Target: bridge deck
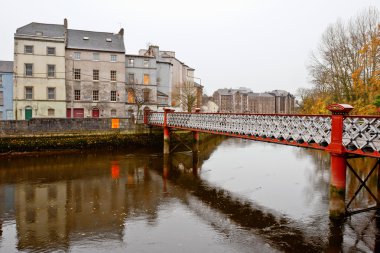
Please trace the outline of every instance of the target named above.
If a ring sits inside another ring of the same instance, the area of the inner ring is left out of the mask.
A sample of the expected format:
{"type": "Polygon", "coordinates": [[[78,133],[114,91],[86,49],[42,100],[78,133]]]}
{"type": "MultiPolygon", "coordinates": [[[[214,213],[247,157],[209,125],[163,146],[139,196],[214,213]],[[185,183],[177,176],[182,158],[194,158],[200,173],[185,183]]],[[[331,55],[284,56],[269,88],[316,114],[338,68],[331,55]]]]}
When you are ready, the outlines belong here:
{"type": "MultiPolygon", "coordinates": [[[[158,126],[209,133],[215,134],[275,143],[324,150],[328,149],[331,141],[332,119],[330,115],[284,115],[262,114],[241,114],[219,113],[188,113],[172,112],[168,113],[165,120],[165,112],[151,112],[146,115],[146,124],[158,126]]],[[[344,116],[343,125],[343,139],[342,144],[346,153],[354,154],[363,156],[380,157],[380,117],[374,116],[344,116]]]]}

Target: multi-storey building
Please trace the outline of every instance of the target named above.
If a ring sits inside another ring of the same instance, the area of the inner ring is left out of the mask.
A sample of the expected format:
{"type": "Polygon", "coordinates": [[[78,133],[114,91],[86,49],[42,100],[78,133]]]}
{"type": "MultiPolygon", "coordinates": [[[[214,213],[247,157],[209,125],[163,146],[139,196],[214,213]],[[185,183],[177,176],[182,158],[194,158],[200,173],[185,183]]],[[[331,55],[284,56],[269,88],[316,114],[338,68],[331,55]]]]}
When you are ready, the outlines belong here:
{"type": "Polygon", "coordinates": [[[157,82],[158,78],[157,63],[155,58],[150,56],[134,55],[125,55],[126,81],[126,90],[127,98],[126,102],[128,115],[130,115],[138,110],[148,108],[152,110],[157,110],[158,105],[157,96],[157,82]]]}
{"type": "Polygon", "coordinates": [[[252,92],[248,94],[248,110],[250,113],[261,114],[268,114],[275,113],[275,97],[272,95],[268,93],[254,93],[252,92]]]}
{"type": "Polygon", "coordinates": [[[66,98],[67,106],[66,113],[67,117],[126,117],[125,104],[126,99],[125,92],[125,61],[124,32],[122,28],[118,34],[103,32],[98,32],[67,29],[67,21],[65,25],[68,36],[66,50],[66,98]]]}
{"type": "Polygon", "coordinates": [[[251,91],[249,89],[243,88],[239,88],[241,89],[220,89],[215,92],[214,91],[213,98],[214,102],[219,106],[219,111],[222,112],[228,112],[243,113],[248,112],[248,95],[251,91]]]}
{"type": "Polygon", "coordinates": [[[270,92],[269,93],[275,97],[275,113],[280,114],[285,114],[294,113],[295,109],[295,98],[293,95],[286,91],[282,90],[274,90],[270,92]]]}
{"type": "Polygon", "coordinates": [[[12,120],[13,118],[13,62],[11,61],[0,61],[0,120],[12,120]]]}
{"type": "Polygon", "coordinates": [[[15,119],[29,119],[33,117],[66,117],[66,111],[65,69],[65,49],[66,35],[64,25],[33,23],[28,24],[28,25],[18,28],[14,36],[14,88],[13,103],[15,119]]]}
{"type": "MultiPolygon", "coordinates": [[[[176,58],[175,52],[171,51],[160,51],[158,46],[149,46],[149,49],[142,49],[139,51],[139,55],[150,56],[155,58],[160,65],[160,71],[158,76],[159,80],[159,83],[157,87],[158,91],[168,96],[169,105],[173,107],[183,107],[180,109],[185,109],[181,98],[184,92],[191,92],[193,96],[200,97],[203,96],[198,96],[194,81],[194,73],[195,69],[191,68],[187,65],[176,58]],[[171,75],[163,71],[170,71],[170,67],[164,64],[171,64],[171,69],[171,75]],[[167,77],[171,77],[170,80],[165,81],[167,77]],[[194,92],[188,88],[193,88],[194,92]]],[[[197,103],[193,106],[195,107],[197,103]]]]}
{"type": "Polygon", "coordinates": [[[237,89],[219,89],[214,92],[213,97],[214,102],[219,106],[219,112],[248,113],[289,114],[294,112],[294,106],[295,100],[293,95],[288,92],[281,90],[275,90],[271,92],[259,93],[253,93],[250,89],[242,88],[237,89]]]}

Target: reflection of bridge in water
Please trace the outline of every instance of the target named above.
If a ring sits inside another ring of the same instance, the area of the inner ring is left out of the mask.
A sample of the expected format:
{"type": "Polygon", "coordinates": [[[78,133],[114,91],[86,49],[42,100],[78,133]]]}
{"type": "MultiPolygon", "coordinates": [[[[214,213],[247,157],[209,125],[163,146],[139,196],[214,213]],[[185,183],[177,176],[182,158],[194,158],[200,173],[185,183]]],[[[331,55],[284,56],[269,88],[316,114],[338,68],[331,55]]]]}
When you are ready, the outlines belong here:
{"type": "MultiPolygon", "coordinates": [[[[193,149],[194,154],[198,154],[199,132],[207,133],[274,143],[314,149],[324,150],[330,153],[331,161],[330,204],[330,219],[341,219],[348,215],[379,208],[380,204],[378,193],[374,193],[367,187],[367,181],[376,170],[378,175],[380,174],[380,117],[358,116],[347,116],[353,108],[349,105],[343,104],[335,104],[328,107],[333,115],[266,115],[211,113],[199,113],[199,110],[194,113],[177,113],[167,108],[164,112],[145,112],[144,124],[163,127],[164,139],[163,154],[171,154],[170,145],[171,134],[175,129],[193,131],[193,149]],[[376,158],[377,161],[365,177],[361,177],[350,160],[366,156],[376,158]],[[366,189],[372,198],[376,201],[376,205],[352,210],[350,207],[361,189],[366,189]],[[359,187],[352,198],[346,203],[346,173],[347,167],[353,173],[360,183],[359,187]]],[[[378,176],[379,185],[380,188],[380,177],[378,176]]]]}
{"type": "Polygon", "coordinates": [[[65,250],[77,242],[84,240],[95,240],[101,236],[112,244],[123,240],[126,221],[135,217],[146,217],[149,223],[154,224],[158,216],[159,208],[172,198],[178,199],[213,227],[233,240],[233,236],[239,236],[239,242],[246,242],[247,246],[254,246],[250,239],[257,236],[277,249],[294,252],[320,252],[326,249],[341,248],[342,239],[342,226],[331,223],[331,235],[327,242],[321,242],[318,235],[312,237],[291,220],[246,200],[237,197],[225,190],[211,185],[199,178],[198,170],[225,138],[211,138],[199,145],[201,151],[197,160],[188,153],[173,153],[170,158],[153,155],[103,155],[91,154],[83,155],[47,156],[42,159],[34,159],[31,163],[29,158],[20,158],[3,162],[4,170],[0,170],[0,183],[15,184],[15,214],[19,250],[37,250],[48,241],[54,242],[47,245],[50,250],[65,250]],[[229,232],[225,225],[229,219],[244,230],[229,232]],[[210,215],[210,209],[219,214],[220,219],[210,215]]]}

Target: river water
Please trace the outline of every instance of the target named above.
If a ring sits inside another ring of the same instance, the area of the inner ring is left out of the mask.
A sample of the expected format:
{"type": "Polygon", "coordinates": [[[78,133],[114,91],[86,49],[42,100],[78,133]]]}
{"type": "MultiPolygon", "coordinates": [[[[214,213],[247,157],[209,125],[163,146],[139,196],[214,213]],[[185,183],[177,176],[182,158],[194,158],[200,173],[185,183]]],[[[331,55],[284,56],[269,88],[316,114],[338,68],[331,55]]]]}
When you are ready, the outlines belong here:
{"type": "MultiPolygon", "coordinates": [[[[333,222],[328,218],[330,167],[329,154],[319,151],[239,139],[216,138],[207,141],[200,146],[199,156],[192,156],[191,152],[179,152],[164,158],[158,150],[101,151],[63,154],[42,154],[19,157],[1,157],[0,162],[0,252],[182,252],[376,252],[379,248],[379,236],[380,218],[372,211],[354,215],[341,222],[333,222]]],[[[356,159],[351,162],[363,179],[376,161],[369,159],[356,159]]],[[[358,200],[352,203],[352,209],[376,204],[364,187],[359,193],[358,200]]],[[[359,184],[349,171],[347,177],[348,188],[347,200],[351,199],[359,184]]],[[[377,171],[368,180],[369,189],[377,194],[377,171]]]]}

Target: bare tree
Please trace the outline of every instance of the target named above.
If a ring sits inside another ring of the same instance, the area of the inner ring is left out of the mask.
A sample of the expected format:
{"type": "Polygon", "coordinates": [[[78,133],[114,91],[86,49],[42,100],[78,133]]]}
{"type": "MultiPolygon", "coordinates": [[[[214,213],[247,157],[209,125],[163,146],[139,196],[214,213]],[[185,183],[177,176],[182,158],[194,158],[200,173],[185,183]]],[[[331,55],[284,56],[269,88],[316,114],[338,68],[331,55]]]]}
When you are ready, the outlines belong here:
{"type": "Polygon", "coordinates": [[[174,92],[173,90],[172,99],[174,100],[175,104],[179,104],[185,111],[190,112],[195,108],[197,99],[197,90],[195,86],[194,87],[194,82],[188,81],[183,83],[176,86],[174,92]]]}
{"type": "Polygon", "coordinates": [[[128,94],[128,102],[131,103],[135,104],[137,108],[136,117],[138,120],[142,118],[142,113],[141,109],[145,103],[149,102],[149,98],[147,98],[144,94],[144,90],[141,85],[138,84],[137,80],[133,80],[135,81],[129,82],[127,90],[128,94]]]}
{"type": "Polygon", "coordinates": [[[354,18],[345,23],[339,21],[334,24],[329,26],[322,36],[318,49],[312,54],[308,68],[311,80],[314,85],[308,97],[318,95],[324,95],[324,102],[329,103],[340,102],[351,103],[357,107],[364,107],[369,104],[380,91],[379,74],[380,68],[380,40],[379,13],[376,8],[369,8],[354,18]]]}

